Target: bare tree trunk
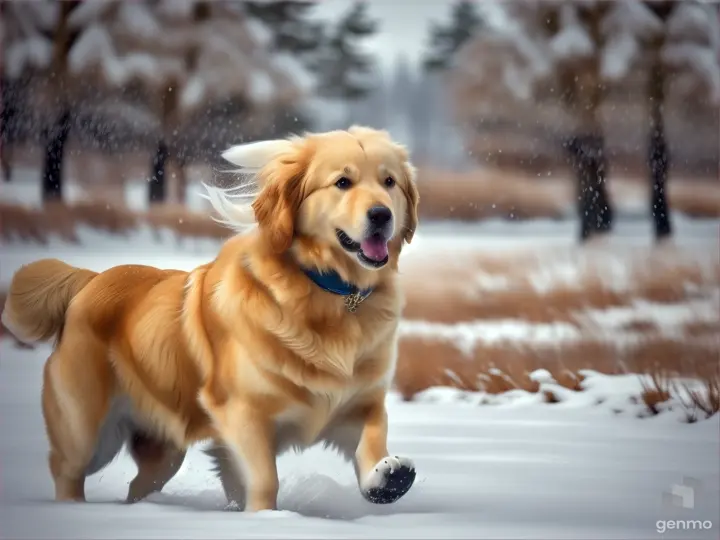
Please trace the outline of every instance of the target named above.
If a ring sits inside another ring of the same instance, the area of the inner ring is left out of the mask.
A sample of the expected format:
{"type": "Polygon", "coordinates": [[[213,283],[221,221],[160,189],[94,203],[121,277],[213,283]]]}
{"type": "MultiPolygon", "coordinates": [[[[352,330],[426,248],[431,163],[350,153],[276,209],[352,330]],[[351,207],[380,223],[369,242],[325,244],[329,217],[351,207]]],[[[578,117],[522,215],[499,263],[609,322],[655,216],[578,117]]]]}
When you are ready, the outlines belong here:
{"type": "Polygon", "coordinates": [[[11,126],[14,119],[17,115],[17,111],[15,106],[11,104],[12,98],[10,93],[4,87],[6,84],[5,80],[1,80],[0,93],[2,105],[2,110],[0,113],[0,165],[2,168],[4,182],[10,182],[12,174],[11,159],[11,153],[9,147],[9,142],[10,138],[8,126],[11,126]]]}
{"type": "Polygon", "coordinates": [[[71,122],[71,114],[68,106],[58,116],[48,135],[48,138],[45,145],[45,154],[42,181],[42,200],[45,202],[62,201],[63,169],[66,143],[69,135],[71,122]]]}
{"type": "Polygon", "coordinates": [[[148,202],[150,205],[165,202],[167,197],[167,175],[166,167],[167,163],[170,158],[170,152],[168,142],[168,135],[171,131],[171,124],[175,117],[177,106],[177,90],[174,84],[170,84],[162,96],[161,111],[162,129],[161,135],[157,143],[151,164],[151,174],[148,187],[148,202]]]}
{"type": "Polygon", "coordinates": [[[188,183],[186,167],[186,159],[179,159],[175,161],[177,170],[176,173],[176,190],[177,202],[182,205],[187,205],[187,183],[188,183]]]}
{"type": "Polygon", "coordinates": [[[604,136],[598,115],[604,92],[599,75],[599,62],[597,58],[593,58],[580,67],[566,70],[563,81],[566,102],[576,122],[575,132],[566,142],[564,146],[569,155],[571,166],[577,180],[578,214],[580,222],[580,239],[582,243],[595,234],[611,232],[613,222],[613,211],[606,187],[608,164],[605,154],[604,136]]]}
{"type": "MultiPolygon", "coordinates": [[[[168,134],[173,132],[178,123],[178,89],[174,83],[169,85],[162,97],[162,137],[158,142],[152,165],[152,174],[149,187],[149,204],[166,202],[168,193],[167,165],[171,157],[170,146],[173,142],[168,134]]],[[[177,202],[184,205],[186,201],[187,180],[185,170],[186,160],[173,152],[172,158],[174,162],[177,176],[176,189],[177,202]]],[[[198,24],[209,19],[211,14],[209,1],[198,1],[193,8],[193,23],[198,24]]],[[[195,44],[186,50],[184,59],[186,71],[190,73],[197,69],[197,62],[200,49],[195,44]]]]}
{"type": "Polygon", "coordinates": [[[157,144],[151,165],[151,176],[148,188],[148,200],[149,204],[161,203],[166,200],[166,166],[169,155],[169,151],[164,139],[160,139],[157,144]]]}
{"type": "Polygon", "coordinates": [[[52,69],[52,91],[56,93],[57,100],[60,104],[60,110],[56,119],[49,131],[45,146],[44,166],[42,176],[42,202],[62,201],[63,169],[66,143],[68,139],[72,120],[71,107],[67,93],[67,60],[70,49],[77,36],[69,27],[69,16],[79,3],[75,0],[60,3],[60,15],[54,35],[52,69]]]}
{"type": "MultiPolygon", "coordinates": [[[[178,89],[175,83],[171,83],[161,97],[161,108],[162,134],[156,148],[151,167],[152,172],[149,184],[148,195],[149,204],[162,203],[167,200],[167,175],[166,166],[171,156],[170,148],[171,140],[168,134],[172,132],[172,125],[178,123],[178,89]]],[[[193,8],[193,20],[197,25],[210,18],[210,4],[206,1],[198,1],[193,8]]],[[[199,49],[196,45],[186,50],[185,57],[185,68],[190,73],[196,69],[199,49]]],[[[178,170],[182,170],[184,165],[178,161],[178,170]]],[[[184,183],[184,170],[181,174],[180,182],[184,183]]],[[[185,196],[183,191],[180,202],[184,203],[185,196]]]]}
{"type": "Polygon", "coordinates": [[[593,234],[609,232],[612,227],[613,217],[612,210],[606,188],[606,177],[607,163],[604,146],[604,136],[595,134],[572,136],[565,145],[570,155],[572,167],[577,180],[578,214],[580,222],[580,241],[587,241],[593,234]]]}
{"type": "Polygon", "coordinates": [[[665,73],[660,59],[656,58],[651,70],[648,83],[649,111],[648,159],[651,187],[651,212],[654,223],[656,241],[672,235],[672,228],[666,194],[666,186],[668,178],[670,159],[670,153],[666,138],[663,115],[665,73]]]}
{"type": "Polygon", "coordinates": [[[0,148],[0,164],[2,168],[4,182],[11,182],[12,178],[12,169],[10,151],[7,142],[3,142],[0,148]]]}

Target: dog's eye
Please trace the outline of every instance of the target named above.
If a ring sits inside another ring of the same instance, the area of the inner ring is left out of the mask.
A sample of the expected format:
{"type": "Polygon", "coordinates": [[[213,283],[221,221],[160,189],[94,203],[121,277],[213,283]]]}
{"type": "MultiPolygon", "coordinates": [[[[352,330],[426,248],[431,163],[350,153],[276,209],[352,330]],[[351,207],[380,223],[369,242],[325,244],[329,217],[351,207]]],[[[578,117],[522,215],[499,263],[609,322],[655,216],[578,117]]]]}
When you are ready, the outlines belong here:
{"type": "Polygon", "coordinates": [[[352,181],[345,177],[341,178],[335,182],[335,186],[342,190],[349,189],[352,185],[352,181]]]}
{"type": "Polygon", "coordinates": [[[387,177],[384,182],[385,186],[388,188],[392,188],[395,184],[396,183],[394,179],[391,177],[387,177]]]}

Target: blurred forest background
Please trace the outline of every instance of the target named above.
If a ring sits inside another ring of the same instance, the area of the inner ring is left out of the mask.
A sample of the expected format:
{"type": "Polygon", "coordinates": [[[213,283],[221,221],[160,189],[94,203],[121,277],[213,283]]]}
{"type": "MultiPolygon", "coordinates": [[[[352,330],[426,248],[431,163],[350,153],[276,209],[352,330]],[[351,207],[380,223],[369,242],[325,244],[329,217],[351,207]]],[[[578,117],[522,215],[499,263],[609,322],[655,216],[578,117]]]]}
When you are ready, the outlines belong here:
{"type": "MultiPolygon", "coordinates": [[[[308,1],[90,0],[2,1],[2,187],[10,195],[12,183],[36,190],[42,203],[55,217],[74,212],[99,225],[118,228],[142,211],[170,226],[182,225],[188,234],[226,235],[201,214],[207,210],[195,193],[223,167],[217,156],[230,144],[310,130],[342,129],[355,122],[385,129],[409,147],[419,167],[423,217],[429,219],[538,218],[579,218],[579,239],[610,230],[618,213],[652,216],[657,239],[672,234],[671,210],[694,216],[720,216],[720,16],[717,3],[686,1],[576,1],[438,2],[423,20],[422,37],[400,46],[407,25],[417,25],[411,0],[393,0],[385,5],[339,0],[308,1]]],[[[3,229],[8,236],[30,226],[22,210],[3,200],[3,229]]]]}

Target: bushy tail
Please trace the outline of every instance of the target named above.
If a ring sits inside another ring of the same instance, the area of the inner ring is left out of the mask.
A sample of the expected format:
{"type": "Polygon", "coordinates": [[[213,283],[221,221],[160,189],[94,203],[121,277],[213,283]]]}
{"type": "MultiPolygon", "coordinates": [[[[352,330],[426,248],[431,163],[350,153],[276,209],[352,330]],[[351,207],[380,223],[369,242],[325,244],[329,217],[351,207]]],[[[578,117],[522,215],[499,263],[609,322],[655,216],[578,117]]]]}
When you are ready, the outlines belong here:
{"type": "Polygon", "coordinates": [[[56,259],[43,259],[22,267],[14,275],[7,296],[2,316],[2,322],[18,339],[27,343],[49,340],[58,334],[63,326],[67,309],[71,301],[98,273],[87,270],[76,268],[56,259]]]}

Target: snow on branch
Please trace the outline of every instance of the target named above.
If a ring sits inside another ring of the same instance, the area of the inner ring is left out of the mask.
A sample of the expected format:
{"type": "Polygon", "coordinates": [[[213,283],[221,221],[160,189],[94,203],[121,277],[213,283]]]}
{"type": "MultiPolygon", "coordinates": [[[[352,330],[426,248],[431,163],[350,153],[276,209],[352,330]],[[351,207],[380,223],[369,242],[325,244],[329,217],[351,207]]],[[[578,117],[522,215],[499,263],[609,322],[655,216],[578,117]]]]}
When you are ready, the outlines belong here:
{"type": "Polygon", "coordinates": [[[556,60],[561,61],[566,61],[589,58],[594,52],[596,47],[591,38],[587,30],[582,24],[579,19],[576,6],[570,3],[561,6],[560,11],[560,31],[551,38],[549,45],[552,53],[556,60]]]}
{"type": "Polygon", "coordinates": [[[49,66],[52,56],[52,41],[44,34],[52,28],[58,12],[58,7],[53,2],[41,1],[34,2],[6,2],[4,6],[5,13],[2,21],[4,52],[4,59],[5,73],[11,78],[17,78],[25,69],[43,69],[49,66]]]}
{"type": "Polygon", "coordinates": [[[701,88],[712,104],[720,104],[720,62],[718,57],[720,49],[720,22],[716,8],[700,3],[684,2],[677,6],[666,23],[666,41],[661,53],[662,59],[673,74],[681,82],[679,86],[689,93],[701,88]]]}
{"type": "MultiPolygon", "coordinates": [[[[273,51],[274,31],[267,23],[250,15],[243,5],[239,8],[224,2],[185,0],[160,0],[154,3],[135,1],[89,0],[78,3],[70,12],[66,23],[77,36],[68,53],[68,69],[76,82],[85,77],[98,77],[97,83],[116,88],[136,82],[149,93],[172,87],[177,93],[179,110],[188,111],[210,101],[245,97],[249,103],[264,107],[270,104],[291,102],[315,87],[316,77],[290,52],[273,51]]],[[[51,37],[59,22],[58,2],[50,0],[7,3],[2,29],[5,46],[5,73],[14,79],[28,69],[47,70],[53,57],[53,43],[51,37]]]]}
{"type": "Polygon", "coordinates": [[[662,59],[669,67],[674,68],[694,79],[696,84],[692,85],[688,84],[687,89],[694,89],[698,86],[703,86],[712,103],[720,104],[720,69],[718,65],[717,52],[710,48],[690,43],[679,43],[666,46],[662,52],[662,59]]]}
{"type": "Polygon", "coordinates": [[[118,23],[128,28],[132,32],[145,37],[153,37],[162,33],[162,29],[155,16],[144,2],[131,1],[131,2],[124,1],[120,3],[118,14],[118,23]]]}
{"type": "Polygon", "coordinates": [[[76,74],[88,69],[94,65],[102,62],[104,58],[115,55],[111,37],[106,28],[96,23],[92,23],[80,36],[70,51],[68,59],[71,72],[76,74]]]}
{"type": "Polygon", "coordinates": [[[600,63],[600,76],[604,79],[614,81],[620,80],[627,76],[633,63],[640,56],[640,46],[637,40],[633,35],[623,32],[618,32],[609,37],[601,53],[600,63]]]}
{"type": "Polygon", "coordinates": [[[632,36],[635,40],[647,40],[662,33],[664,29],[663,21],[639,0],[619,0],[613,3],[608,12],[602,19],[600,23],[600,31],[605,37],[620,33],[632,36]]]}
{"type": "Polygon", "coordinates": [[[72,11],[68,19],[68,23],[71,29],[77,30],[82,29],[91,25],[110,11],[116,6],[115,2],[108,0],[97,0],[95,1],[83,1],[72,11]]]}
{"type": "Polygon", "coordinates": [[[616,84],[633,75],[633,69],[646,63],[659,53],[657,43],[664,44],[660,55],[672,72],[696,79],[693,88],[705,87],[714,100],[720,90],[720,68],[717,57],[720,46],[720,23],[716,12],[708,5],[690,0],[676,3],[665,22],[644,2],[636,0],[618,0],[613,2],[511,0],[503,2],[489,1],[481,3],[487,26],[461,50],[454,62],[456,75],[472,79],[468,83],[496,95],[491,86],[497,86],[519,99],[530,99],[539,82],[555,77],[570,65],[596,56],[599,61],[598,80],[616,84]],[[580,18],[580,8],[585,15],[580,18]]]}
{"type": "Polygon", "coordinates": [[[5,56],[6,72],[10,78],[17,78],[26,68],[31,67],[39,69],[45,68],[49,66],[52,58],[52,43],[44,37],[38,35],[29,37],[22,41],[10,44],[5,51],[5,56]]]}
{"type": "Polygon", "coordinates": [[[718,24],[718,15],[705,5],[689,2],[680,4],[672,13],[667,23],[667,31],[668,39],[674,41],[692,41],[716,49],[720,46],[720,24],[718,24]]]}

